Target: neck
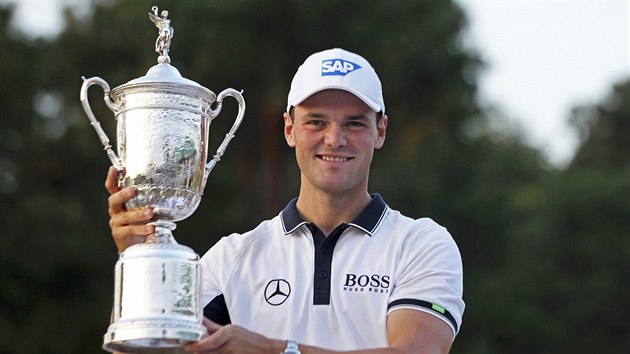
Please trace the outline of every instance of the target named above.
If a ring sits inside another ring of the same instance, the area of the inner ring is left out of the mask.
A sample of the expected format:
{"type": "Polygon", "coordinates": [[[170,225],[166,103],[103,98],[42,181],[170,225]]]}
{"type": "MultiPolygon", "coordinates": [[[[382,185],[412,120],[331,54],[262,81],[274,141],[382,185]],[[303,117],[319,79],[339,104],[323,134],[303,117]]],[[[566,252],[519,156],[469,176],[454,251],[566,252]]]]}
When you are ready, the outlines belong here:
{"type": "Polygon", "coordinates": [[[325,235],[329,235],[339,224],[350,222],[356,218],[367,206],[371,201],[371,197],[365,189],[359,192],[353,192],[341,194],[318,191],[310,191],[302,185],[297,202],[297,208],[304,220],[314,223],[325,235]]]}

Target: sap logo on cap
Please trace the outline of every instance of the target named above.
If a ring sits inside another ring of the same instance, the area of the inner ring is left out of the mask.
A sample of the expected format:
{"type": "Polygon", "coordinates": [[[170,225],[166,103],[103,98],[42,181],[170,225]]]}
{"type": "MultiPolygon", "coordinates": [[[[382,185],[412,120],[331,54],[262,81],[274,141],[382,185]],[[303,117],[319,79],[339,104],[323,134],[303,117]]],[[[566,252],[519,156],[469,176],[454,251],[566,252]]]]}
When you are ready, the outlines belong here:
{"type": "Polygon", "coordinates": [[[344,76],[349,73],[356,70],[360,69],[362,67],[357,64],[341,59],[332,59],[328,60],[322,60],[322,76],[344,76]]]}

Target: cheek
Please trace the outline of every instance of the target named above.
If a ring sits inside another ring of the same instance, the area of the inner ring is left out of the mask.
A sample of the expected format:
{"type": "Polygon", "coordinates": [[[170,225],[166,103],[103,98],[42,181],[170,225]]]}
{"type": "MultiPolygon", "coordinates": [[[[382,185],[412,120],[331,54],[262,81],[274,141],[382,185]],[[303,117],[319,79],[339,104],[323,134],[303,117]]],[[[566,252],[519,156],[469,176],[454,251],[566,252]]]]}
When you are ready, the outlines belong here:
{"type": "Polygon", "coordinates": [[[309,163],[305,153],[301,149],[297,148],[295,148],[295,161],[299,170],[303,173],[309,171],[310,169],[309,167],[308,169],[309,163]]]}
{"type": "Polygon", "coordinates": [[[365,136],[356,137],[358,138],[352,142],[358,148],[364,151],[377,149],[381,147],[383,141],[380,137],[373,135],[363,135],[365,136]]]}

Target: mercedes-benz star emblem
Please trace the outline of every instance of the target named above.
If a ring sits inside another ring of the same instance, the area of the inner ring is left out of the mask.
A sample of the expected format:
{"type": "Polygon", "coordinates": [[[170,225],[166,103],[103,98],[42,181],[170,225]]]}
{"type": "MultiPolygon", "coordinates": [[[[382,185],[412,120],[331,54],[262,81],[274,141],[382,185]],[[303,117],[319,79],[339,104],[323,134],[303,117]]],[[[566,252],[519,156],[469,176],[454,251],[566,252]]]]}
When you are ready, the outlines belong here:
{"type": "Polygon", "coordinates": [[[278,306],[284,303],[291,293],[291,289],[290,285],[286,280],[282,279],[272,279],[266,286],[264,295],[265,299],[270,305],[274,306],[278,306]]]}

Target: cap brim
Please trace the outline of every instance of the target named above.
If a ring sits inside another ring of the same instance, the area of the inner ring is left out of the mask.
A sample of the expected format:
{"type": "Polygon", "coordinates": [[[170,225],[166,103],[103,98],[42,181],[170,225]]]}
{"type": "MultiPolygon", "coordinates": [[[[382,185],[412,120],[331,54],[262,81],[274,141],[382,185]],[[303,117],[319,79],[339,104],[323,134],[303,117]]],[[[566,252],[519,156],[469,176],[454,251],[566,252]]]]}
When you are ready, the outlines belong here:
{"type": "Polygon", "coordinates": [[[351,93],[360,99],[368,106],[373,110],[377,112],[382,112],[385,108],[360,93],[345,86],[339,85],[324,85],[326,86],[319,87],[315,90],[304,93],[300,96],[296,97],[291,101],[287,107],[287,113],[291,107],[294,107],[300,104],[305,100],[316,93],[328,89],[337,89],[346,91],[351,93]]]}

